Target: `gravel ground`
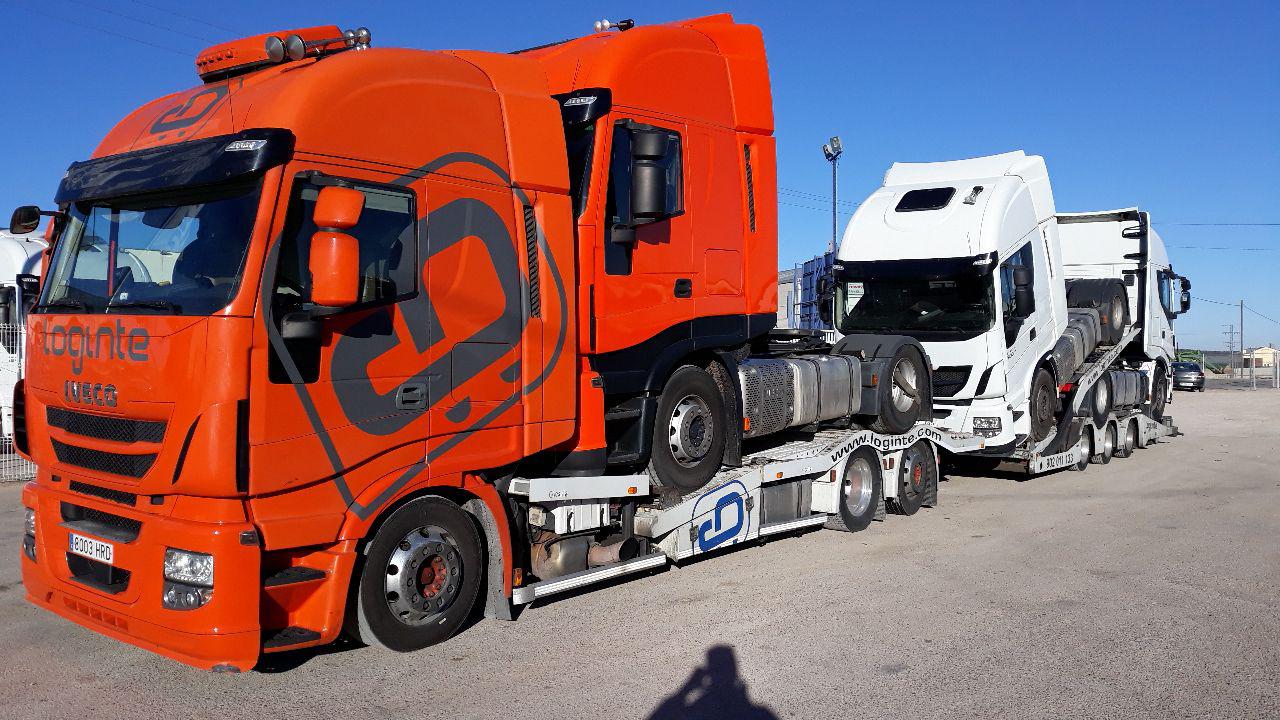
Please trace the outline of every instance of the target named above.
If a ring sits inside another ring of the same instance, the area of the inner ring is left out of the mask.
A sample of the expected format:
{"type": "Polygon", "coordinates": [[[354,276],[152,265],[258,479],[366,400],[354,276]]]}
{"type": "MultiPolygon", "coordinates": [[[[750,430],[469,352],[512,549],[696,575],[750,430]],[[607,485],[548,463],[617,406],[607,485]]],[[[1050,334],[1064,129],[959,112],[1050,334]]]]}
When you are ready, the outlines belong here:
{"type": "Polygon", "coordinates": [[[891,717],[1134,718],[1280,717],[1280,512],[1280,392],[1213,389],[1205,393],[1178,393],[1171,409],[1186,435],[1106,465],[1033,479],[952,476],[941,488],[941,506],[851,535],[824,530],[774,541],[531,608],[515,624],[483,620],[443,645],[407,656],[361,647],[284,657],[268,671],[232,676],[199,672],[102,637],[27,605],[19,578],[19,487],[0,486],[0,541],[12,549],[0,556],[0,647],[6,666],[0,676],[0,717],[286,717],[789,718],[877,714],[891,717]]]}

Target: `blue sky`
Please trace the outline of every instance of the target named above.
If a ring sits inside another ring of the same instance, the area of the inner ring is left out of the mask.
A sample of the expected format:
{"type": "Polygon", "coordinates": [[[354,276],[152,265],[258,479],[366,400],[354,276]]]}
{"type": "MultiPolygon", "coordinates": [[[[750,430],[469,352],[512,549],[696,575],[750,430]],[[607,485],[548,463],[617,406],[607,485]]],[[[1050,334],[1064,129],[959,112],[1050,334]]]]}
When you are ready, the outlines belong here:
{"type": "MultiPolygon", "coordinates": [[[[228,0],[212,5],[156,0],[4,0],[0,15],[16,38],[0,45],[7,109],[0,117],[0,148],[8,160],[0,177],[0,215],[23,203],[48,203],[68,163],[86,157],[115,121],[149,98],[196,84],[193,57],[204,46],[234,37],[323,23],[369,26],[376,46],[510,50],[582,34],[601,16],[652,23],[727,10],[763,28],[772,71],[780,165],[781,259],[788,264],[824,250],[830,234],[829,169],[819,147],[832,133],[842,136],[846,150],[841,169],[842,227],[853,204],[874,190],[891,162],[946,160],[1018,149],[1046,156],[1059,210],[1074,211],[1137,205],[1151,212],[1179,271],[1191,277],[1196,297],[1248,305],[1280,321],[1280,2],[909,2],[614,2],[570,3],[488,2],[266,3],[228,0]]],[[[1183,347],[1223,348],[1223,324],[1239,322],[1237,308],[1199,302],[1177,325],[1183,347]]],[[[1248,344],[1280,343],[1280,325],[1246,313],[1248,344]]]]}

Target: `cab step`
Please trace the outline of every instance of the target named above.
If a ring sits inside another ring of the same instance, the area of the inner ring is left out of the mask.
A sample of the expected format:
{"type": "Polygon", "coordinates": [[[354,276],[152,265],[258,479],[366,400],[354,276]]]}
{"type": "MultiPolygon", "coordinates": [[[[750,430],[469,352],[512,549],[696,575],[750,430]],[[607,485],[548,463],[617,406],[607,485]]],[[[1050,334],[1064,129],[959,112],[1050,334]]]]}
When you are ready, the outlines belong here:
{"type": "Polygon", "coordinates": [[[263,629],[262,646],[265,650],[279,649],[316,641],[320,640],[321,634],[317,631],[301,627],[289,626],[291,627],[263,629]]]}
{"type": "Polygon", "coordinates": [[[292,585],[320,580],[326,578],[326,573],[318,569],[300,566],[291,566],[276,571],[265,577],[262,585],[267,588],[292,585]]]}

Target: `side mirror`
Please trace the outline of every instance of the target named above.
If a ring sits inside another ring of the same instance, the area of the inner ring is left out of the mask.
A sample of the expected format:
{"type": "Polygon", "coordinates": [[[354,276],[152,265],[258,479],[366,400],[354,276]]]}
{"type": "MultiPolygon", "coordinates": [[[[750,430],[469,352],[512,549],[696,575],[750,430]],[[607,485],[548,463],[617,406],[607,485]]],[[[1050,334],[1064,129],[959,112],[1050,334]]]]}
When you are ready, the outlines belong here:
{"type": "Polygon", "coordinates": [[[358,222],[364,206],[364,194],[356,190],[334,186],[321,188],[313,212],[313,221],[319,230],[313,234],[308,265],[311,276],[311,301],[317,305],[338,308],[350,306],[357,301],[360,272],[359,261],[359,243],[356,238],[342,231],[354,227],[358,222]]]}
{"type": "Polygon", "coordinates": [[[1032,269],[1024,266],[1014,266],[1013,274],[1015,309],[1018,318],[1024,318],[1029,316],[1034,312],[1035,304],[1034,291],[1032,285],[1032,269]]]}
{"type": "Polygon", "coordinates": [[[830,275],[823,275],[818,278],[816,289],[819,319],[823,324],[830,325],[834,322],[834,281],[830,275]]]}
{"type": "Polygon", "coordinates": [[[41,212],[38,206],[31,205],[16,207],[11,217],[9,231],[16,234],[22,234],[32,232],[38,227],[40,220],[41,212]]]}
{"type": "Polygon", "coordinates": [[[667,191],[667,174],[662,162],[666,155],[670,136],[668,132],[656,129],[638,128],[631,131],[632,182],[631,213],[634,221],[639,224],[658,221],[668,216],[670,210],[666,207],[667,191]]]}
{"type": "Polygon", "coordinates": [[[1180,278],[1181,283],[1180,306],[1179,315],[1188,312],[1191,306],[1191,302],[1192,298],[1190,292],[1191,284],[1188,278],[1180,278]]]}

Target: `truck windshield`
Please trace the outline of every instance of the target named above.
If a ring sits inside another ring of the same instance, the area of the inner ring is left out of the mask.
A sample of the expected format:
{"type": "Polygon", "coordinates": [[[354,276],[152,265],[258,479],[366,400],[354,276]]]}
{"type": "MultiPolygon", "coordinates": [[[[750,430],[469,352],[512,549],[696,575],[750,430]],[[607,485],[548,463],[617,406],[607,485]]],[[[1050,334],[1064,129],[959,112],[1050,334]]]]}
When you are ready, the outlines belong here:
{"type": "Polygon", "coordinates": [[[965,339],[989,330],[995,321],[993,272],[994,256],[983,255],[974,257],[916,260],[857,262],[840,262],[836,271],[837,287],[835,302],[837,328],[843,334],[890,332],[939,340],[965,339]]]}
{"type": "Polygon", "coordinates": [[[97,200],[74,203],[69,207],[67,224],[57,242],[38,312],[209,315],[226,306],[237,290],[258,204],[261,182],[255,179],[217,187],[158,193],[117,200],[97,200]]]}

